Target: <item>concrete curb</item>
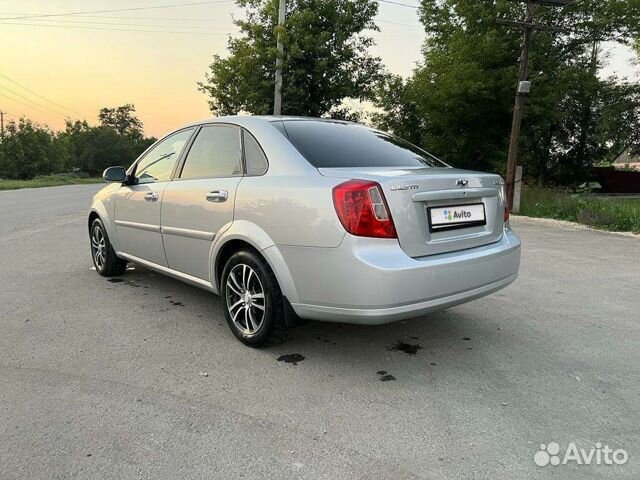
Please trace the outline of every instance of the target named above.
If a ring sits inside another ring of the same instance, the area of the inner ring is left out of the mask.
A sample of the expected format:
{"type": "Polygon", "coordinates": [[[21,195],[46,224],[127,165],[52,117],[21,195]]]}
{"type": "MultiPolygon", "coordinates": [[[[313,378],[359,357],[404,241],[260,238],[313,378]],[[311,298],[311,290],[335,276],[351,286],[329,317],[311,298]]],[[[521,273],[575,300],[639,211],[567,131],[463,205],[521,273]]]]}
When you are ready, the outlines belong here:
{"type": "Polygon", "coordinates": [[[606,234],[608,234],[633,238],[640,240],[640,234],[629,232],[620,232],[598,229],[585,225],[569,221],[545,218],[523,216],[511,214],[510,218],[522,223],[537,224],[558,227],[562,227],[577,230],[586,230],[606,234]]]}

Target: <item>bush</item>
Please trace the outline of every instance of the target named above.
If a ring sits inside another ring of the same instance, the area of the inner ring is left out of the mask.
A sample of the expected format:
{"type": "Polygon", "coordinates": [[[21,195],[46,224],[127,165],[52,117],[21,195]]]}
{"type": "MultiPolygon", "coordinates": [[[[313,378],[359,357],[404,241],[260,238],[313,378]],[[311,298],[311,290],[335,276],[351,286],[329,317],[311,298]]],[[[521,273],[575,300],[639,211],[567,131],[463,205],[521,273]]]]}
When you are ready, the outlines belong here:
{"type": "Polygon", "coordinates": [[[17,122],[8,122],[4,138],[1,144],[0,161],[0,174],[4,177],[15,179],[28,179],[38,175],[46,175],[60,171],[64,162],[64,152],[57,141],[54,133],[45,127],[40,126],[27,119],[21,119],[17,122]]]}
{"type": "Polygon", "coordinates": [[[608,197],[588,197],[568,194],[568,193],[526,186],[523,191],[520,214],[527,216],[549,218],[576,222],[611,231],[629,231],[640,233],[640,199],[636,199],[608,197]]]}

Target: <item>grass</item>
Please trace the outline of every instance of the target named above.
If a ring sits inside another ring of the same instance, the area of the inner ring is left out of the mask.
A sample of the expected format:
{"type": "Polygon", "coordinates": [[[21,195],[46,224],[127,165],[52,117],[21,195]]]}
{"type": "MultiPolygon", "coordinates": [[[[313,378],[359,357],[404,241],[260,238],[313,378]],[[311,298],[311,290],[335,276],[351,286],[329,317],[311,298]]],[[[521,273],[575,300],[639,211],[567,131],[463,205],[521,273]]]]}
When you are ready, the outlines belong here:
{"type": "Polygon", "coordinates": [[[90,184],[103,182],[103,178],[86,178],[71,174],[54,174],[56,175],[43,176],[39,176],[29,180],[8,180],[0,179],[0,190],[10,190],[26,188],[32,188],[79,184],[90,184]]]}
{"type": "Polygon", "coordinates": [[[521,206],[519,214],[532,217],[550,218],[575,222],[610,231],[620,231],[640,233],[640,198],[636,199],[601,198],[576,195],[533,187],[524,187],[523,192],[521,206]]]}

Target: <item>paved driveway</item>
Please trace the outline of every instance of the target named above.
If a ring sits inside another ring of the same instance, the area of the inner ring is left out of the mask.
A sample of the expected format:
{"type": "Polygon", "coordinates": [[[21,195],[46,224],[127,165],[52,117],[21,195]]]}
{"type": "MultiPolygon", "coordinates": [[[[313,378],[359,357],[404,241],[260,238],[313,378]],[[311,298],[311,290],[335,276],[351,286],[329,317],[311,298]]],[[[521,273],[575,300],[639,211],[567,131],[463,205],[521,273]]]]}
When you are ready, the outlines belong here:
{"type": "Polygon", "coordinates": [[[364,327],[315,323],[293,330],[288,344],[256,351],[237,343],[225,324],[217,297],[141,268],[131,269],[115,284],[91,271],[84,210],[97,186],[75,186],[0,193],[0,479],[98,478],[103,479],[153,478],[279,478],[384,479],[639,478],[640,468],[640,240],[610,234],[547,226],[519,219],[513,222],[524,243],[521,278],[508,289],[472,303],[415,320],[377,327],[364,327]],[[565,465],[537,467],[533,455],[550,442],[559,442],[562,454],[571,441],[588,452],[597,442],[628,451],[626,465],[565,465]],[[277,361],[288,353],[306,357],[296,364],[277,361]]]}

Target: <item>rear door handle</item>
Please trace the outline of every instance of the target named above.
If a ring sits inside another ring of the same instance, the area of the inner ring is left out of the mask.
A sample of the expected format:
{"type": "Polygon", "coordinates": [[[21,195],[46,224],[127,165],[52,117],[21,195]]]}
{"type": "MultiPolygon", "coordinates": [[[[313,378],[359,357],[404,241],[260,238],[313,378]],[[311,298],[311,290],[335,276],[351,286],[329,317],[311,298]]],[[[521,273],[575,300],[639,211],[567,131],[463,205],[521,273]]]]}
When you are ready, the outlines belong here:
{"type": "Polygon", "coordinates": [[[207,193],[206,198],[207,201],[212,202],[220,203],[221,202],[225,202],[228,198],[228,192],[225,190],[217,190],[219,191],[214,191],[207,193]]]}
{"type": "Polygon", "coordinates": [[[151,192],[146,194],[145,193],[144,199],[149,202],[153,202],[157,201],[159,197],[157,192],[151,192]]]}

